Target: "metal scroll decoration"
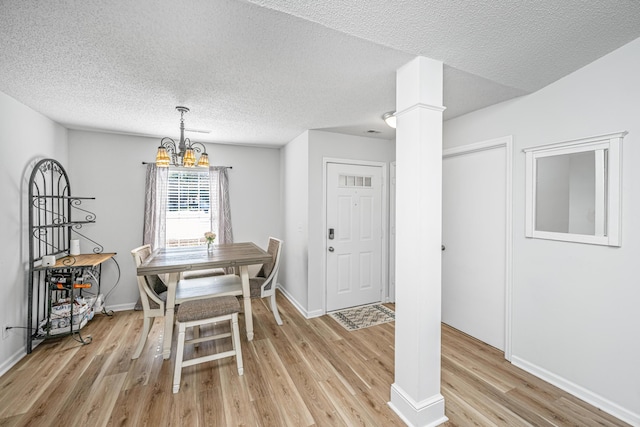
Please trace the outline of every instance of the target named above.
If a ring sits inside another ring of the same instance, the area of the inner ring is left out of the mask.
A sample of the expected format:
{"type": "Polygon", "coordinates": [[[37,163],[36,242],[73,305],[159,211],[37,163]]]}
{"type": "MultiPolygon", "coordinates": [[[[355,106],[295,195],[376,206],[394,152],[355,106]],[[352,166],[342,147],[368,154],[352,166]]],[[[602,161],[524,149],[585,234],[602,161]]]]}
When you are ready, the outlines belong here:
{"type": "Polygon", "coordinates": [[[57,229],[69,221],[69,212],[67,199],[70,195],[69,181],[66,172],[60,163],[52,159],[45,159],[38,162],[35,166],[30,177],[29,194],[29,225],[33,238],[29,240],[31,263],[40,259],[45,255],[57,255],[63,253],[68,247],[68,237],[64,227],[57,229]]]}
{"type": "Polygon", "coordinates": [[[71,232],[94,244],[92,253],[102,253],[104,249],[102,245],[79,231],[86,223],[95,223],[96,215],[82,207],[83,200],[94,198],[72,196],[67,173],[60,163],[53,159],[43,159],[36,164],[30,177],[29,194],[29,218],[32,237],[30,241],[30,254],[32,263],[39,260],[45,255],[68,255],[71,236],[71,232]]]}

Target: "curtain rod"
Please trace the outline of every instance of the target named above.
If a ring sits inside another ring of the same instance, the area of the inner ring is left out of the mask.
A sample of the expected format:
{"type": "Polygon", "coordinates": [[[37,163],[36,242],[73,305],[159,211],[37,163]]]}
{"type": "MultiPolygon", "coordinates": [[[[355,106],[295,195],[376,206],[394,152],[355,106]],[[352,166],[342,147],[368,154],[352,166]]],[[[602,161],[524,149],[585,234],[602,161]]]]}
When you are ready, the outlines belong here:
{"type": "MultiPolygon", "coordinates": [[[[144,165],[155,164],[155,162],[143,162],[145,161],[141,162],[143,166],[144,165]]],[[[233,167],[231,166],[218,166],[221,167],[225,167],[231,169],[233,169],[233,167]]]]}

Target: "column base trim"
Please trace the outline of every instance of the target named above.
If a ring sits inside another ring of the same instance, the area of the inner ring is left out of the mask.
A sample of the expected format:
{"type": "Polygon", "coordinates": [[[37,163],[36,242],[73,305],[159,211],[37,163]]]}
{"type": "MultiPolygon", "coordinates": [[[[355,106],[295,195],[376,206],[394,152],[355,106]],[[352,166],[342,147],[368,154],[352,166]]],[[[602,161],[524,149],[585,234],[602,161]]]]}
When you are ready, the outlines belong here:
{"type": "Polygon", "coordinates": [[[391,387],[391,399],[388,405],[409,427],[434,427],[444,423],[449,420],[445,415],[445,410],[444,397],[439,393],[427,399],[417,402],[414,400],[395,383],[391,387]]]}

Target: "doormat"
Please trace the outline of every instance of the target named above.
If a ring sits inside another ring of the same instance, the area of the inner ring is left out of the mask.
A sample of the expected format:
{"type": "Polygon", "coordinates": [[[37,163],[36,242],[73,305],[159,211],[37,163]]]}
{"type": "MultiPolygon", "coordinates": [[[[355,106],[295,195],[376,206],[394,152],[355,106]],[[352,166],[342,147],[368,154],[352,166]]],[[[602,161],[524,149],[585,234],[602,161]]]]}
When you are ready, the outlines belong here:
{"type": "Polygon", "coordinates": [[[352,308],[334,312],[328,314],[347,330],[352,331],[377,325],[394,321],[395,319],[395,312],[392,310],[380,304],[372,304],[374,305],[369,305],[352,308]]]}

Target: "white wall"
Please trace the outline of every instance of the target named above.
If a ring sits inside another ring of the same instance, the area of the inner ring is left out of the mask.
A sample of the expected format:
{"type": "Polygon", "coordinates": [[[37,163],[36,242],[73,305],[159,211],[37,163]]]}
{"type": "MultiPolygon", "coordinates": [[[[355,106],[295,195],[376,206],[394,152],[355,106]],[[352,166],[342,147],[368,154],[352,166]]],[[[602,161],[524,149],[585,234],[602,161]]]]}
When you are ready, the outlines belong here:
{"type": "Polygon", "coordinates": [[[28,244],[28,183],[32,169],[36,162],[43,158],[54,158],[67,168],[67,134],[66,129],[0,91],[0,146],[3,150],[0,160],[0,201],[0,225],[0,270],[3,274],[3,279],[0,283],[0,328],[6,325],[18,327],[9,331],[8,338],[0,341],[0,375],[24,356],[26,349],[26,330],[21,328],[27,325],[27,297],[29,249],[28,244]]]}
{"type": "MultiPolygon", "coordinates": [[[[325,288],[324,278],[325,274],[324,269],[326,230],[323,229],[324,210],[323,203],[323,158],[329,158],[372,161],[389,163],[395,160],[395,141],[320,131],[309,131],[309,176],[308,261],[308,302],[307,311],[314,316],[324,314],[325,288]]],[[[388,200],[389,185],[386,181],[384,191],[388,200]]],[[[382,283],[385,287],[389,277],[384,274],[382,283]]],[[[388,236],[388,229],[383,232],[388,236]]],[[[387,205],[382,208],[387,209],[387,205]]]]}
{"type": "MultiPolygon", "coordinates": [[[[121,270],[120,283],[107,300],[107,306],[116,309],[131,308],[137,299],[134,264],[129,251],[142,243],[144,198],[145,167],[142,161],[153,162],[159,139],[92,132],[69,130],[69,175],[74,195],[92,197],[97,200],[85,202],[85,206],[97,215],[96,223],[84,227],[82,232],[103,245],[105,252],[117,252],[116,258],[121,270]]],[[[265,248],[270,235],[277,236],[281,234],[280,202],[280,155],[278,149],[246,147],[217,144],[206,144],[211,164],[234,167],[229,172],[231,211],[235,242],[252,241],[265,248]]],[[[103,292],[109,292],[116,282],[117,272],[112,262],[103,266],[103,292]]]]}
{"type": "Polygon", "coordinates": [[[444,130],[444,143],[447,148],[513,134],[514,146],[513,186],[514,190],[513,221],[514,225],[512,350],[514,363],[534,372],[635,425],[640,425],[640,276],[640,137],[640,38],[601,59],[533,94],[493,106],[446,122],[444,130]],[[629,130],[623,142],[623,173],[622,248],[524,238],[524,199],[525,159],[522,148],[615,132],[629,130]]]}
{"type": "Polygon", "coordinates": [[[290,142],[281,149],[283,212],[283,242],[281,266],[278,279],[282,289],[302,313],[307,315],[308,275],[308,214],[309,200],[308,185],[309,179],[308,156],[308,132],[306,131],[290,142]]]}

